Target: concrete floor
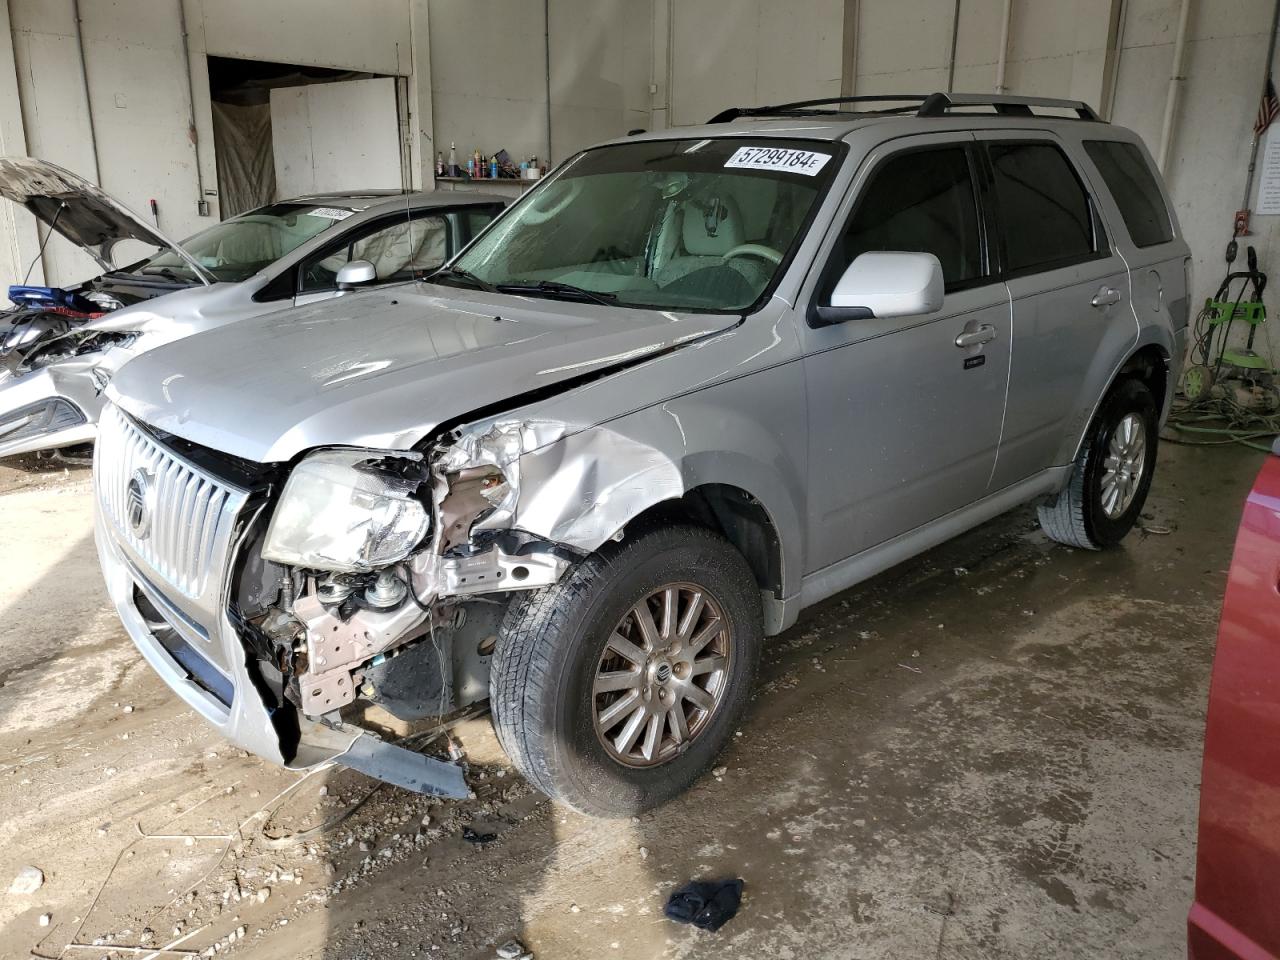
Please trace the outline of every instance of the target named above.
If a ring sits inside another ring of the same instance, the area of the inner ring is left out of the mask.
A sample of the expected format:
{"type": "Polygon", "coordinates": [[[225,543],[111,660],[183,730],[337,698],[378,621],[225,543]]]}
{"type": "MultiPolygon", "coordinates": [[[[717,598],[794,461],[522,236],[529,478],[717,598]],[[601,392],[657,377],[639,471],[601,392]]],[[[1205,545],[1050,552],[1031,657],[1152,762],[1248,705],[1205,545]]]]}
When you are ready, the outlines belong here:
{"type": "Polygon", "coordinates": [[[1239,449],[1165,448],[1144,524],[1120,549],[1095,555],[1049,544],[1025,508],[823,604],[770,646],[750,716],[722,760],[725,771],[639,822],[596,823],[548,804],[508,769],[483,719],[462,726],[478,799],[443,804],[382,787],[348,819],[293,844],[267,840],[323,822],[367,794],[373,783],[353,773],[328,771],[302,780],[228,747],[173,698],[135,654],[104,603],[91,547],[87,473],[0,471],[0,615],[0,890],[24,863],[41,867],[47,879],[37,894],[0,898],[0,957],[55,956],[74,937],[101,950],[67,950],[65,957],[126,956],[108,945],[158,945],[191,934],[180,946],[263,958],[492,957],[492,944],[517,934],[544,960],[671,957],[872,958],[1178,957],[1184,950],[1184,918],[1191,894],[1203,714],[1219,604],[1239,510],[1262,456],[1239,449]],[[660,916],[667,891],[691,877],[742,875],[748,885],[740,915],[717,935],[674,926],[660,916]],[[498,836],[481,847],[460,840],[463,824],[498,836]]]}

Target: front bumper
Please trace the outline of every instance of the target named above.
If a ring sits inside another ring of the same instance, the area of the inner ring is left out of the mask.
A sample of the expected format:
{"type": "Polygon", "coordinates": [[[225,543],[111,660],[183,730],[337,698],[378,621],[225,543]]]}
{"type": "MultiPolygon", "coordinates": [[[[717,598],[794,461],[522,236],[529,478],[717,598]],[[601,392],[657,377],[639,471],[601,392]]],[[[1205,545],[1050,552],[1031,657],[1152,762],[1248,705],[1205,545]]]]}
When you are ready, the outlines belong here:
{"type": "Polygon", "coordinates": [[[158,573],[143,566],[143,561],[115,536],[100,502],[95,507],[95,539],[108,595],[131,640],[163,681],[230,742],[277,764],[285,765],[285,758],[268,710],[253,685],[245,664],[245,652],[225,611],[210,624],[201,624],[167,597],[158,583],[158,573]],[[160,617],[149,621],[142,611],[148,606],[147,614],[160,617]]]}
{"type": "Polygon", "coordinates": [[[214,477],[140,432],[117,410],[108,407],[103,417],[103,435],[94,454],[95,542],[109,598],[133,643],[164,682],[231,743],[279,765],[298,770],[333,761],[418,792],[450,797],[470,795],[460,767],[388,743],[359,728],[343,725],[329,726],[298,716],[299,742],[282,744],[271,710],[257,690],[245,648],[228,614],[230,574],[240,535],[252,513],[248,493],[214,477]],[[149,475],[156,487],[146,500],[152,525],[140,536],[125,524],[129,484],[140,471],[149,475]]]}
{"type": "Polygon", "coordinates": [[[0,457],[8,457],[40,450],[56,449],[93,441],[97,431],[96,425],[103,403],[94,381],[82,364],[69,364],[63,369],[58,365],[16,376],[10,375],[0,380],[0,457]]]}

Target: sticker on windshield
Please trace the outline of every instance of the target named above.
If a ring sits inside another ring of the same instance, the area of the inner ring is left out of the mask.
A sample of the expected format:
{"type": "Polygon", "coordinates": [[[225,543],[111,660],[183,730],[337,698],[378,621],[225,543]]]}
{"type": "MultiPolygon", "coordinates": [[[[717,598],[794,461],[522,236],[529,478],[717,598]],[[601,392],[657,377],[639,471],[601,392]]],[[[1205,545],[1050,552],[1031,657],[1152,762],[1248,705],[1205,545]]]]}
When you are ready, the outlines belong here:
{"type": "Polygon", "coordinates": [[[742,168],[762,170],[778,170],[810,176],[816,175],[830,158],[829,154],[793,149],[751,146],[738,148],[724,165],[727,168],[742,168]]]}
{"type": "Polygon", "coordinates": [[[329,207],[318,207],[308,212],[310,215],[329,219],[337,221],[343,220],[353,215],[354,211],[345,209],[329,207]]]}

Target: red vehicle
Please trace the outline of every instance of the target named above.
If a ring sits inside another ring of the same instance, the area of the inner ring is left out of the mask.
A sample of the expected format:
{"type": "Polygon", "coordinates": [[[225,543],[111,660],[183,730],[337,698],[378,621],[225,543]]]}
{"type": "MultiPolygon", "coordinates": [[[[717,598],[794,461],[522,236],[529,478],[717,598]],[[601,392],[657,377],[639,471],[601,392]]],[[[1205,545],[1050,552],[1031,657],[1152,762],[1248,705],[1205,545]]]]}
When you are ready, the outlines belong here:
{"type": "Polygon", "coordinates": [[[1202,778],[1195,897],[1188,919],[1188,955],[1193,960],[1269,960],[1280,957],[1280,651],[1280,439],[1261,471],[1245,506],[1227,584],[1210,693],[1202,778]]]}

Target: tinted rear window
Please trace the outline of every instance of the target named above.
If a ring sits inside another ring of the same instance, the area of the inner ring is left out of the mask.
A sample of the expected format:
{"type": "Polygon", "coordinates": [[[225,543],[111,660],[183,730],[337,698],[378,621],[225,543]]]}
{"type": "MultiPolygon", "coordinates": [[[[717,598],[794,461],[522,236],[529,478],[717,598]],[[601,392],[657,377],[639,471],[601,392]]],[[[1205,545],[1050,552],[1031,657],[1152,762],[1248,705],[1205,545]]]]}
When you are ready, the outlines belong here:
{"type": "Polygon", "coordinates": [[[1053,144],[1041,142],[993,143],[989,147],[1004,238],[1008,270],[1015,273],[1050,269],[1093,258],[1097,250],[1089,198],[1066,156],[1053,144]]]}
{"type": "Polygon", "coordinates": [[[1110,141],[1086,141],[1084,145],[1087,153],[1098,169],[1120,211],[1131,238],[1136,246],[1145,247],[1167,242],[1173,239],[1172,223],[1155,177],[1138,147],[1129,143],[1110,141]]]}

